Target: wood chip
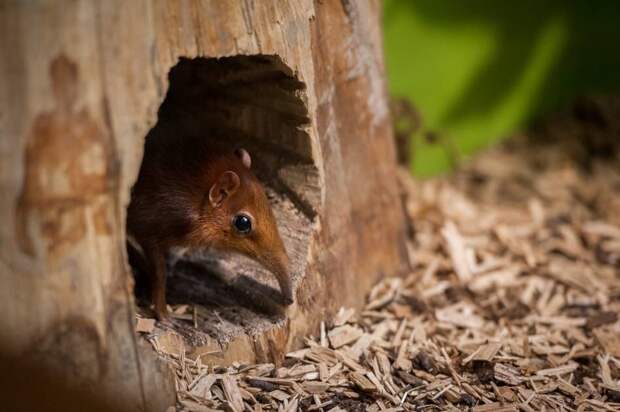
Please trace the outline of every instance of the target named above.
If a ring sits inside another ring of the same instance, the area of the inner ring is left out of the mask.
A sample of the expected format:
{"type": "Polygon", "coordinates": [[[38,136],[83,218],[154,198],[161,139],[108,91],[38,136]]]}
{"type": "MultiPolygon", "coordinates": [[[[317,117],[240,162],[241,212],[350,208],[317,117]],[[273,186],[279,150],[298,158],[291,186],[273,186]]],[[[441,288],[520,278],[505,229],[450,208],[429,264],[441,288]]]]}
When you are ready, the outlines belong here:
{"type": "Polygon", "coordinates": [[[483,405],[479,405],[472,408],[472,412],[517,412],[519,408],[515,405],[505,405],[499,402],[492,403],[483,405]]]}
{"type": "Polygon", "coordinates": [[[523,380],[519,373],[517,369],[508,365],[496,363],[493,368],[494,378],[498,381],[511,385],[519,385],[523,380]]]}
{"type": "Polygon", "coordinates": [[[136,328],[136,332],[143,333],[152,333],[154,329],[155,325],[155,320],[153,319],[137,317],[136,328]]]}
{"type": "Polygon", "coordinates": [[[398,353],[397,357],[394,363],[394,367],[395,367],[404,371],[409,371],[412,367],[412,362],[407,358],[407,354],[408,342],[405,341],[401,343],[398,353]]]}
{"type": "Polygon", "coordinates": [[[269,394],[271,397],[277,400],[282,401],[288,400],[291,396],[287,393],[283,391],[278,389],[271,392],[269,394]]]}
{"type": "Polygon", "coordinates": [[[361,336],[350,349],[348,352],[353,359],[358,360],[365,351],[367,350],[374,340],[374,337],[370,334],[364,332],[361,336]]]}
{"type": "Polygon", "coordinates": [[[327,334],[331,347],[335,349],[339,348],[347,344],[354,342],[358,339],[363,335],[363,331],[359,328],[348,325],[344,325],[333,329],[327,334]]]}
{"type": "Polygon", "coordinates": [[[611,355],[616,357],[620,357],[620,332],[616,330],[613,330],[605,328],[599,328],[593,331],[593,332],[599,345],[603,348],[605,352],[611,355]]]}
{"type": "Polygon", "coordinates": [[[456,226],[453,222],[447,221],[441,232],[447,245],[448,252],[450,256],[456,272],[462,283],[470,281],[472,277],[472,274],[468,264],[467,258],[468,250],[463,239],[456,226]]]}
{"type": "Polygon", "coordinates": [[[501,348],[502,344],[498,342],[491,342],[493,343],[488,343],[479,347],[476,351],[469,356],[463,360],[463,365],[473,360],[488,361],[492,361],[495,356],[501,348]]]}
{"type": "Polygon", "coordinates": [[[209,398],[209,392],[212,386],[216,381],[219,377],[218,375],[210,374],[206,374],[197,379],[189,388],[191,394],[197,397],[204,398],[209,398]]]}
{"type": "Polygon", "coordinates": [[[459,303],[448,307],[436,310],[435,314],[438,321],[453,324],[465,328],[477,329],[482,327],[484,322],[480,317],[475,314],[474,308],[470,305],[463,303],[459,303]]]}
{"type": "Polygon", "coordinates": [[[330,385],[328,383],[312,381],[305,381],[302,386],[305,391],[312,394],[320,394],[325,392],[329,389],[330,385]]]}
{"type": "Polygon", "coordinates": [[[553,368],[543,369],[537,371],[535,375],[541,376],[564,375],[572,372],[576,370],[579,366],[576,362],[570,362],[569,364],[553,368]]]}
{"type": "Polygon", "coordinates": [[[225,396],[230,405],[235,412],[241,412],[244,410],[244,406],[242,397],[238,387],[237,380],[231,376],[226,375],[221,378],[222,382],[222,387],[225,396]]]}
{"type": "Polygon", "coordinates": [[[341,307],[334,317],[333,321],[333,325],[336,326],[341,326],[349,322],[353,317],[355,313],[355,310],[351,308],[346,309],[343,307],[341,307]]]}
{"type": "Polygon", "coordinates": [[[367,378],[363,374],[356,372],[351,372],[349,376],[352,382],[360,389],[365,392],[372,392],[377,390],[377,387],[367,378]]]}

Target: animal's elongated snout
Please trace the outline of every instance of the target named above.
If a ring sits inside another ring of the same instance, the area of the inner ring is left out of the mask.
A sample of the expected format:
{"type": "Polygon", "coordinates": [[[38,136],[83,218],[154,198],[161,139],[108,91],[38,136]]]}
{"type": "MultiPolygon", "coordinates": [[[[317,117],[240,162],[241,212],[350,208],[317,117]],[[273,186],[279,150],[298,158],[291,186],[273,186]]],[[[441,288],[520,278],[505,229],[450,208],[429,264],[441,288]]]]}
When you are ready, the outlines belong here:
{"type": "Polygon", "coordinates": [[[282,303],[287,306],[292,304],[294,302],[293,295],[292,285],[289,266],[290,266],[289,260],[285,253],[274,257],[269,257],[262,262],[264,266],[272,272],[278,283],[280,288],[282,299],[282,303]]]}
{"type": "Polygon", "coordinates": [[[292,304],[294,302],[292,292],[292,287],[290,279],[290,273],[286,273],[283,275],[276,275],[278,280],[282,296],[283,302],[287,306],[292,304]]]}

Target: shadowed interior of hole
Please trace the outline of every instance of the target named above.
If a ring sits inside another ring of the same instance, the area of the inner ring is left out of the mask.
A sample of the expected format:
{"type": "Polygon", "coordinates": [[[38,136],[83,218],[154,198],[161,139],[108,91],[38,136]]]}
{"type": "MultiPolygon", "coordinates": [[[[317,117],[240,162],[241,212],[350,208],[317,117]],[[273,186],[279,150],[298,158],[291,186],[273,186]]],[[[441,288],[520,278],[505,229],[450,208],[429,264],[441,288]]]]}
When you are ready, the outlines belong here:
{"type": "MultiPolygon", "coordinates": [[[[320,199],[317,170],[313,162],[310,138],[305,129],[309,122],[304,96],[305,86],[277,56],[254,55],[219,58],[182,59],[170,71],[168,93],[158,112],[158,122],[145,139],[157,139],[164,125],[181,139],[185,136],[198,136],[230,151],[242,146],[251,154],[253,171],[264,185],[278,223],[278,227],[291,261],[293,285],[297,285],[305,270],[310,236],[320,199]]],[[[273,326],[283,319],[283,308],[279,304],[279,289],[273,275],[251,260],[237,255],[199,251],[192,251],[180,257],[173,253],[168,263],[167,299],[169,304],[195,306],[192,322],[175,319],[172,327],[194,345],[204,344],[209,336],[225,342],[242,333],[253,335],[273,326]]],[[[146,276],[136,271],[136,295],[143,306],[148,305],[146,276]]]]}

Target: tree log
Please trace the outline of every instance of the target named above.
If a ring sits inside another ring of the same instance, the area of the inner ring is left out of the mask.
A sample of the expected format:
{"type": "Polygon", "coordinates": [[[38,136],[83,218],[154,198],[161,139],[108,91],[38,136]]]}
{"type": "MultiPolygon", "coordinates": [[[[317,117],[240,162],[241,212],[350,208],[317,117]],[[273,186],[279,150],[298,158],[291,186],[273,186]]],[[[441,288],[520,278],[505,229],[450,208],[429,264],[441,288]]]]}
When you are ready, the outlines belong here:
{"type": "Polygon", "coordinates": [[[177,134],[206,132],[206,138],[247,146],[269,191],[295,271],[295,304],[285,313],[270,313],[269,276],[248,264],[230,259],[231,279],[195,276],[196,260],[177,264],[169,295],[173,302],[199,304],[203,315],[198,329],[178,321],[172,328],[185,337],[188,353],[200,353],[210,337],[223,351],[208,360],[212,363],[278,361],[341,306],[360,307],[365,293],[382,276],[400,274],[408,270],[403,213],[396,182],[396,160],[386,94],[381,39],[379,1],[292,0],[286,1],[10,1],[0,4],[0,222],[0,314],[0,359],[11,359],[11,364],[41,367],[118,410],[163,410],[174,401],[173,376],[144,340],[135,333],[135,303],[132,278],[125,247],[125,217],[131,189],[140,167],[145,137],[163,133],[162,116],[178,127],[177,134]],[[216,301],[226,324],[218,327],[209,300],[216,301]]]}

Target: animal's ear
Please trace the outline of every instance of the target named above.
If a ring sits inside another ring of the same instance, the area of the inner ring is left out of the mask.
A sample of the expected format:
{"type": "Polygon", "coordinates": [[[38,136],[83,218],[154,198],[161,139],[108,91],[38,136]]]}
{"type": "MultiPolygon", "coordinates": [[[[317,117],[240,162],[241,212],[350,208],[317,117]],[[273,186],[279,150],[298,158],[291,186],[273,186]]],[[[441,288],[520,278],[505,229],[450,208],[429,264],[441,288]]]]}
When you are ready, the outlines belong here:
{"type": "Polygon", "coordinates": [[[250,155],[246,150],[242,148],[239,148],[235,150],[235,155],[241,160],[245,167],[249,169],[251,166],[251,159],[250,155]]]}
{"type": "Polygon", "coordinates": [[[226,171],[218,177],[218,178],[209,190],[209,198],[210,204],[214,207],[221,205],[224,200],[235,192],[240,187],[240,178],[234,171],[226,171]]]}

